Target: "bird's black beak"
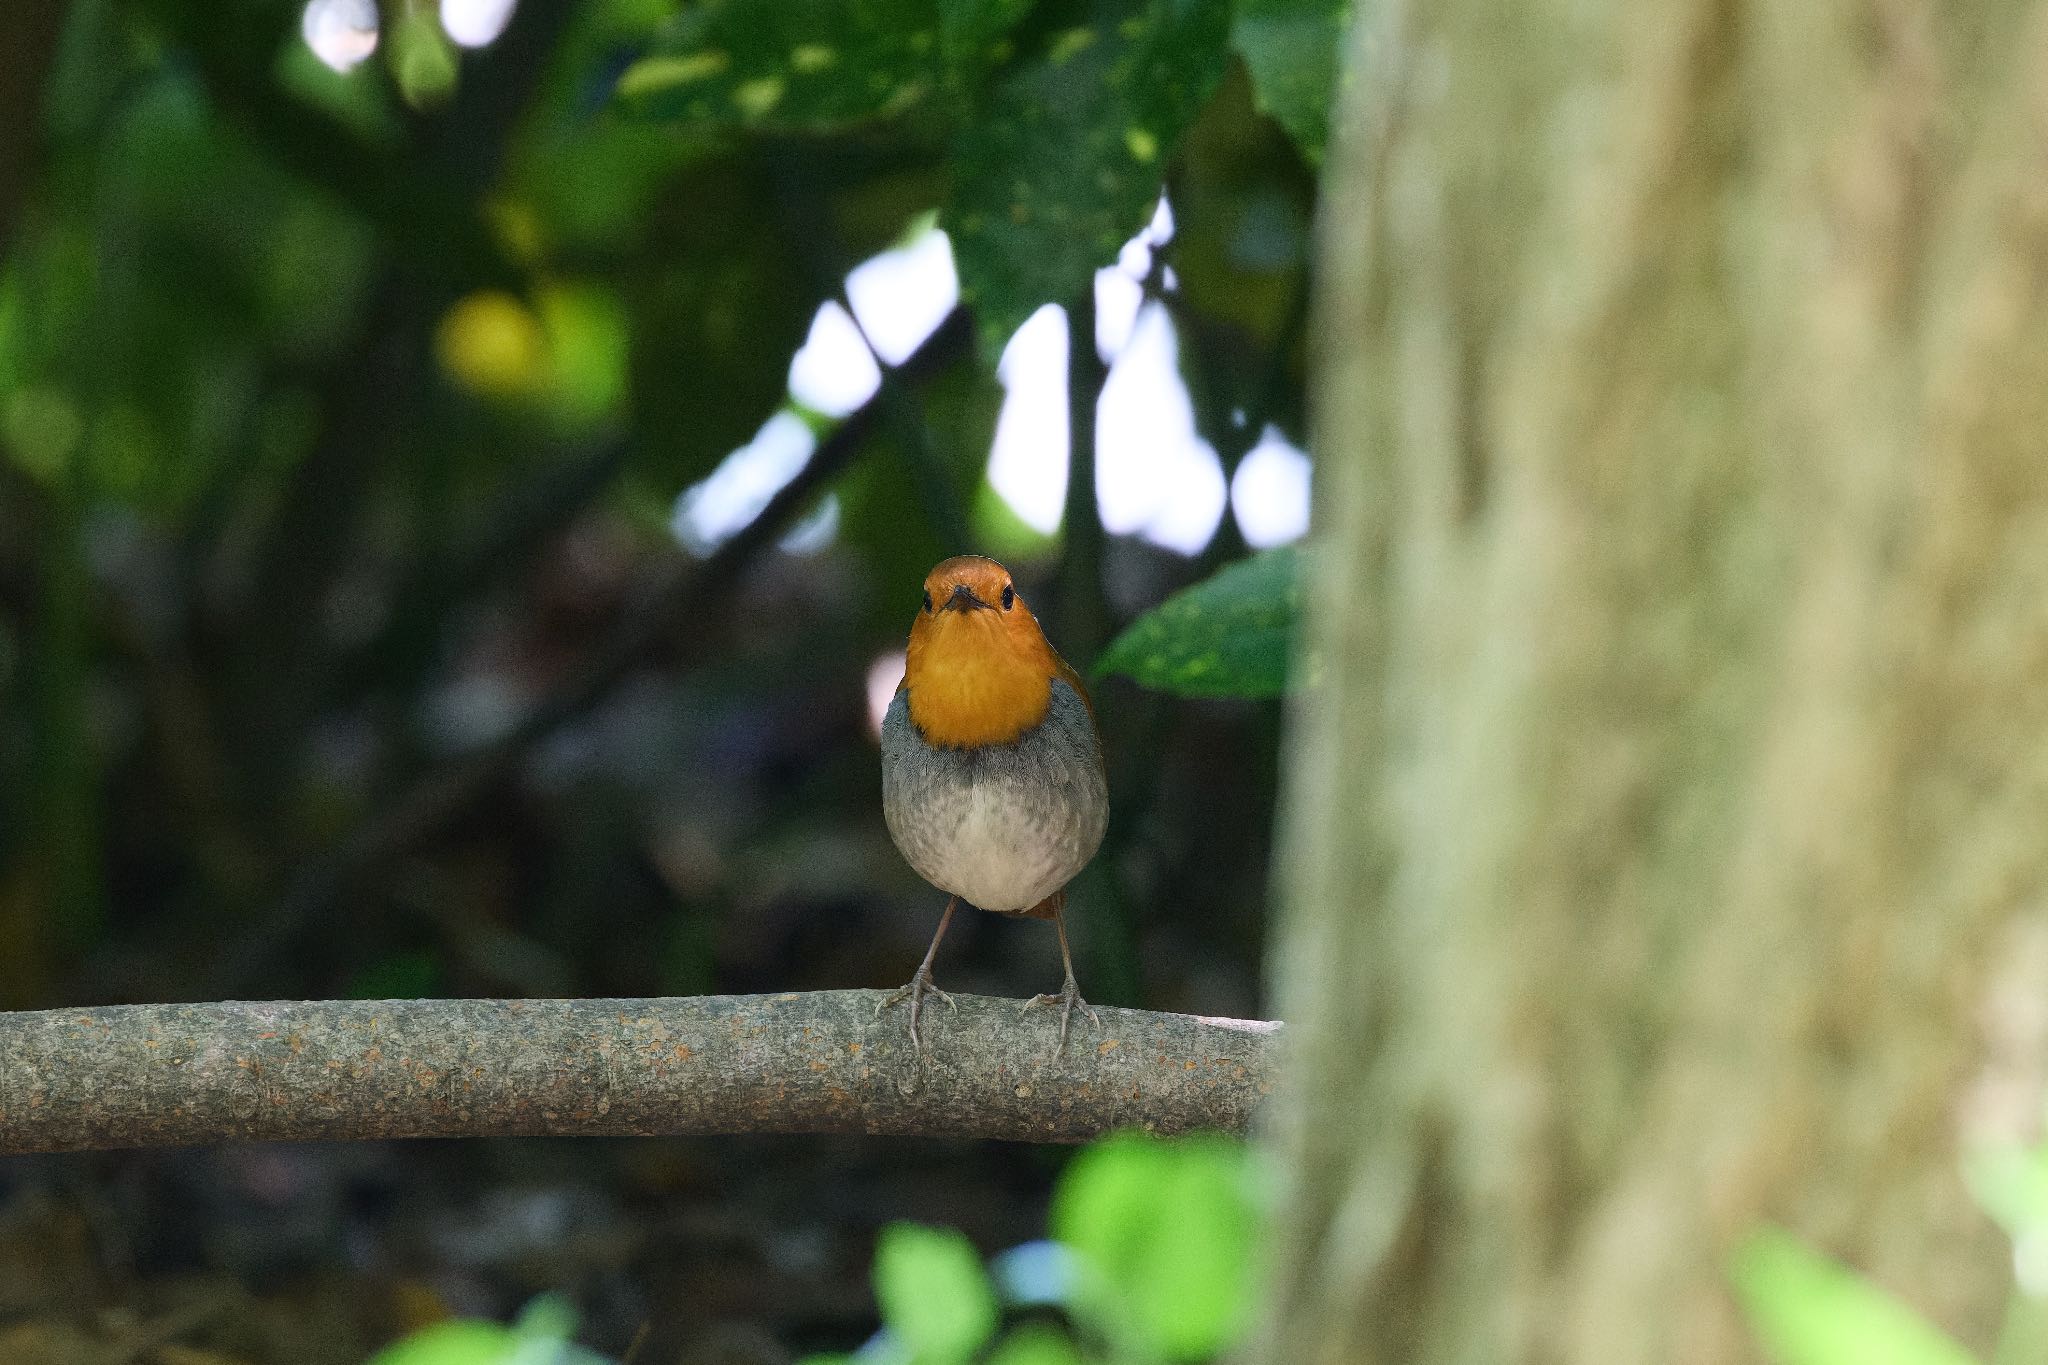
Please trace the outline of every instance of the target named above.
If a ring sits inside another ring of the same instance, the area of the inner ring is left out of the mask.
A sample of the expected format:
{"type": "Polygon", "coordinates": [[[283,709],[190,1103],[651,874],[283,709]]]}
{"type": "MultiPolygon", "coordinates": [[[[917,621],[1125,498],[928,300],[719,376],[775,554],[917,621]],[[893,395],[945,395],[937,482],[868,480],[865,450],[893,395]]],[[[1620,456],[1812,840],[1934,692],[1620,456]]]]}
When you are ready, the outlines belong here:
{"type": "Polygon", "coordinates": [[[971,611],[977,609],[990,609],[989,604],[980,600],[966,584],[956,584],[942,606],[941,610],[971,611]]]}

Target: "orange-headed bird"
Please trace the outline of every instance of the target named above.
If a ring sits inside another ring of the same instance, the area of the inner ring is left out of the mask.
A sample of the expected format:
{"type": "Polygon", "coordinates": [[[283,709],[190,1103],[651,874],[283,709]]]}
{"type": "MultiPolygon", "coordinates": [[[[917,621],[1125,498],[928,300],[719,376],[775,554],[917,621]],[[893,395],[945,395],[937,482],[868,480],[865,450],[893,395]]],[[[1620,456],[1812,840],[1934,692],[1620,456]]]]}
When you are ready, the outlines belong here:
{"type": "Polygon", "coordinates": [[[1076,1005],[1095,1017],[1078,990],[1062,916],[1065,886],[1095,854],[1104,836],[1108,811],[1106,779],[1091,705],[1078,674],[1055,652],[1004,566],[984,557],[961,556],[944,561],[929,573],[909,637],[905,675],[887,711],[882,728],[883,801],[887,825],[898,848],[918,873],[950,897],[928,951],[911,981],[883,1002],[883,1007],[908,999],[910,1038],[922,1054],[918,1024],[922,998],[930,993],[952,1003],[932,982],[931,963],[959,901],[996,913],[1053,920],[1066,970],[1061,992],[1033,997],[1025,1006],[1061,1004],[1061,1048],[1076,1005]]]}

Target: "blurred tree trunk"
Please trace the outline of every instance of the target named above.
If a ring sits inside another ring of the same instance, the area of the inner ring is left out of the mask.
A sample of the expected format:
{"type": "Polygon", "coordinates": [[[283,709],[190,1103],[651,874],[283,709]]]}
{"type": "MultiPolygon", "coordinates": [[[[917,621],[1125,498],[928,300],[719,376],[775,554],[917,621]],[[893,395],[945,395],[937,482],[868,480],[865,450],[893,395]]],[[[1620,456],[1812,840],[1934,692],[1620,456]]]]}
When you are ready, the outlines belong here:
{"type": "Polygon", "coordinates": [[[1274,1138],[1291,1179],[1279,1234],[1277,1301],[1259,1353],[1266,1362],[1726,1361],[1756,1358],[1724,1284],[1727,1252],[1758,1219],[1780,1220],[1987,1350],[2010,1275],[2008,1258],[1957,1177],[1969,1141],[2033,1134],[2048,1066],[2048,18],[2048,4],[1814,3],[1398,0],[1369,5],[1331,171],[1321,302],[1319,565],[1309,593],[1311,674],[1292,753],[1289,910],[1277,963],[1281,1012],[1301,1027],[1292,1101],[1274,1138]]]}

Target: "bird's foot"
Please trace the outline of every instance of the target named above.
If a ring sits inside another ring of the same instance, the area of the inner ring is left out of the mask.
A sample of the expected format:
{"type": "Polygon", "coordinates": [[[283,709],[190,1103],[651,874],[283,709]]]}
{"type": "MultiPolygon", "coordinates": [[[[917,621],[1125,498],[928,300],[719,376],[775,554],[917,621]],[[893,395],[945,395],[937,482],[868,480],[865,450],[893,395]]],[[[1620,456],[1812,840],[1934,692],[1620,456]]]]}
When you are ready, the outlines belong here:
{"type": "Polygon", "coordinates": [[[1067,1040],[1070,1023],[1074,1010],[1078,1007],[1099,1030],[1103,1025],[1097,1011],[1081,998],[1075,978],[1069,976],[1059,993],[1036,995],[1025,1002],[1021,1013],[1027,1013],[1035,1007],[1061,1005],[1059,1051],[1063,1053],[1067,1040]]]}
{"type": "Polygon", "coordinates": [[[907,999],[910,1003],[909,1018],[909,1034],[915,1050],[922,1057],[926,1051],[919,1031],[919,1023],[923,998],[928,995],[936,996],[957,1013],[957,1006],[950,994],[936,987],[928,969],[921,967],[910,982],[892,992],[877,1004],[874,1017],[879,1018],[884,1010],[907,999]]]}

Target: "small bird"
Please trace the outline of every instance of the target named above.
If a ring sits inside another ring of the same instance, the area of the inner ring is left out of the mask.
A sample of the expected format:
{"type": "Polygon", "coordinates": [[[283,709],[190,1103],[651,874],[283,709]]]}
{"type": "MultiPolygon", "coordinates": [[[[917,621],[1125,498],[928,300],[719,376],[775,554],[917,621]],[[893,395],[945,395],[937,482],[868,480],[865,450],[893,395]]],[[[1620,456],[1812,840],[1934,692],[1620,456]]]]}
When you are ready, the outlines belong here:
{"type": "Polygon", "coordinates": [[[1062,915],[1065,885],[1090,861],[1103,840],[1108,814],[1107,786],[1093,709],[1080,678],[1052,647],[1004,566],[986,557],[961,556],[942,561],[929,573],[909,637],[905,674],[884,717],[881,739],[884,813],[892,838],[914,870],[950,897],[928,950],[911,981],[888,997],[876,1011],[908,999],[910,1038],[920,1054],[925,1050],[918,1028],[922,999],[929,993],[953,1004],[932,982],[932,962],[958,902],[1007,915],[1053,920],[1066,972],[1061,992],[1033,997],[1024,1007],[1061,1004],[1060,1048],[1064,1047],[1075,1007],[1100,1020],[1079,994],[1062,915]]]}

